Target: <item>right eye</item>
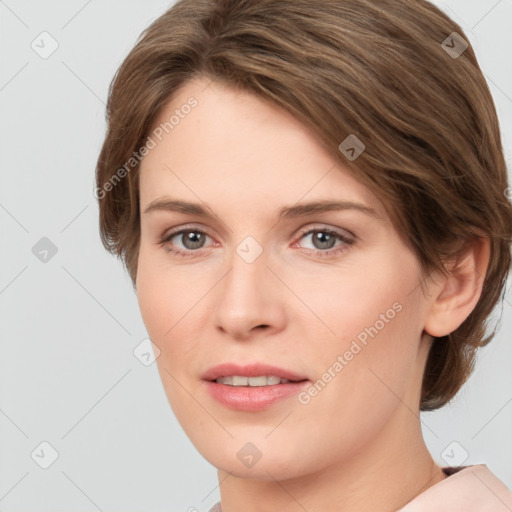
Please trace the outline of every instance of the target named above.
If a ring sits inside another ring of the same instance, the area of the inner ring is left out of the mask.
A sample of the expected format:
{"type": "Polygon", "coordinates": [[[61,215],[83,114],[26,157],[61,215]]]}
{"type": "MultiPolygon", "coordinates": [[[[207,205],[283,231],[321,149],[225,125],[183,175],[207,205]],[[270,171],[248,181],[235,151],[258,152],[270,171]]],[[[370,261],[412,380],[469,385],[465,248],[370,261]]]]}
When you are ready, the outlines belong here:
{"type": "Polygon", "coordinates": [[[202,230],[195,228],[181,228],[181,229],[173,231],[167,234],[161,239],[160,244],[169,252],[182,256],[193,256],[198,249],[202,249],[205,239],[210,237],[202,230]],[[183,248],[176,248],[175,243],[171,243],[175,237],[182,244],[183,248]]]}

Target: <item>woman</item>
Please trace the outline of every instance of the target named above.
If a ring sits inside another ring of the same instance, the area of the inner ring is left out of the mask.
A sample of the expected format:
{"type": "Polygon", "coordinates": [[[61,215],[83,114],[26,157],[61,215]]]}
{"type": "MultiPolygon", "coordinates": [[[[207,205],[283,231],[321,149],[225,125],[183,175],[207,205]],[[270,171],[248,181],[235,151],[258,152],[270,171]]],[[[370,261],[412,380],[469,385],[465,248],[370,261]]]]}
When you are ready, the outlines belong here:
{"type": "Polygon", "coordinates": [[[494,104],[474,54],[461,28],[428,1],[414,0],[181,0],[147,29],[120,68],[112,84],[108,104],[108,131],[98,162],[96,177],[102,239],[105,247],[122,258],[134,283],[145,327],[160,354],[157,361],[164,388],[177,419],[201,454],[218,469],[221,500],[213,509],[228,512],[318,510],[414,512],[427,510],[512,511],[512,492],[484,465],[445,468],[434,461],[422,437],[419,411],[438,409],[452,399],[470,374],[476,351],[495,335],[486,331],[486,320],[501,299],[510,265],[512,207],[506,196],[507,176],[494,104]]]}

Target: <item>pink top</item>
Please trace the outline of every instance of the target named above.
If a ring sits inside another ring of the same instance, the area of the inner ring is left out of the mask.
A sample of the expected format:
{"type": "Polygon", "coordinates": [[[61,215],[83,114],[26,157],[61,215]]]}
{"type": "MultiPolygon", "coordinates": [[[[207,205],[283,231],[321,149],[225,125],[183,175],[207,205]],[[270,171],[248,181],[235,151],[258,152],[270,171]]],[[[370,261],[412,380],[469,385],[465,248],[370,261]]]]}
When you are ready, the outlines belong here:
{"type": "Polygon", "coordinates": [[[512,512],[512,492],[483,464],[456,468],[444,467],[443,471],[448,474],[453,473],[445,479],[434,485],[416,497],[397,512],[427,512],[431,511],[442,512],[453,512],[457,511],[472,512],[512,512]]]}
{"type": "MultiPolygon", "coordinates": [[[[416,497],[397,512],[512,512],[512,492],[483,464],[478,465],[458,467],[443,467],[443,471],[449,476],[431,487],[416,497]]],[[[212,507],[208,512],[222,512],[220,502],[212,507]]]]}

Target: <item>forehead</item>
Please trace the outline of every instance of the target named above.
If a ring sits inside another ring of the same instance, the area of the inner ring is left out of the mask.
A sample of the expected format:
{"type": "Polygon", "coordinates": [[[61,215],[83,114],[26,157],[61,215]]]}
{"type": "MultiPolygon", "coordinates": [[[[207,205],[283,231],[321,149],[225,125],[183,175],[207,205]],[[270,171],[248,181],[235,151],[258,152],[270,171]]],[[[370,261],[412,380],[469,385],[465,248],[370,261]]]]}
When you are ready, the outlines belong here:
{"type": "Polygon", "coordinates": [[[242,205],[263,208],[266,201],[294,204],[301,200],[335,199],[358,200],[371,204],[384,217],[383,207],[371,191],[355,178],[352,172],[326,151],[322,141],[314,132],[281,107],[249,92],[235,89],[222,83],[204,78],[189,81],[177,91],[161,111],[154,125],[152,133],[157,129],[161,140],[156,139],[156,146],[144,158],[141,165],[141,203],[146,204],[165,193],[196,201],[202,197],[215,197],[218,202],[236,200],[242,205]]]}

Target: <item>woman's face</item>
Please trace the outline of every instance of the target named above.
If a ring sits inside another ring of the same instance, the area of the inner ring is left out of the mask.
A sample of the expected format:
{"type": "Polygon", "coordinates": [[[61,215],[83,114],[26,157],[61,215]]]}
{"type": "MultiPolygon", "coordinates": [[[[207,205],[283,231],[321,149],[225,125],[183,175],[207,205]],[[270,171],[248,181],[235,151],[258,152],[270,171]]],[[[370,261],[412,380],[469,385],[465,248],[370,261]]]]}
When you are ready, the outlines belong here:
{"type": "Polygon", "coordinates": [[[373,446],[417,421],[421,379],[430,338],[423,332],[430,297],[421,295],[419,262],[397,233],[378,198],[326,153],[316,136],[288,113],[248,93],[235,91],[216,82],[198,81],[189,82],[160,115],[153,138],[140,169],[141,242],[136,285],[140,309],[149,336],[161,352],[156,362],[170,403],[178,421],[202,455],[215,466],[238,476],[262,479],[295,477],[346,461],[373,446]],[[312,208],[310,204],[350,201],[356,208],[312,208]],[[195,205],[178,210],[175,201],[195,205]],[[229,377],[224,383],[212,382],[216,376],[229,377]],[[219,367],[231,363],[240,368],[219,367]],[[260,378],[272,374],[278,380],[260,378]],[[280,383],[286,377],[296,383],[280,383]]]}

